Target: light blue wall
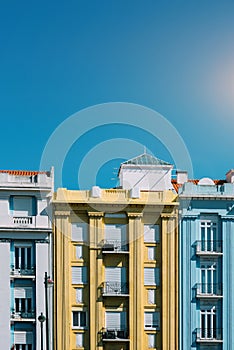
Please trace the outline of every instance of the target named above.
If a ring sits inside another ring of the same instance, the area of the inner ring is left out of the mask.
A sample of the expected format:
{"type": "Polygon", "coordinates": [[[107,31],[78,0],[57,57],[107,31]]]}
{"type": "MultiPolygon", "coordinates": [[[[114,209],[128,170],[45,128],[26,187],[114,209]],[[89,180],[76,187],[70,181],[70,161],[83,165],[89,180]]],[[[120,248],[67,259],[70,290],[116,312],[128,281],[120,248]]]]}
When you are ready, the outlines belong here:
{"type": "Polygon", "coordinates": [[[196,297],[194,288],[200,281],[200,269],[199,264],[200,258],[196,256],[195,241],[201,240],[200,233],[200,223],[201,215],[210,215],[218,217],[220,237],[223,242],[223,254],[219,259],[219,269],[220,280],[223,284],[223,297],[219,302],[221,305],[221,313],[219,319],[220,324],[217,327],[223,328],[223,344],[217,348],[213,347],[208,349],[220,349],[227,350],[234,349],[234,303],[233,299],[234,293],[234,213],[232,208],[234,201],[234,184],[227,184],[220,186],[202,186],[191,183],[186,183],[180,191],[180,211],[181,215],[179,245],[179,253],[180,291],[179,295],[180,311],[179,330],[180,350],[199,349],[206,349],[206,345],[200,348],[196,340],[195,328],[200,328],[200,302],[196,297]]]}

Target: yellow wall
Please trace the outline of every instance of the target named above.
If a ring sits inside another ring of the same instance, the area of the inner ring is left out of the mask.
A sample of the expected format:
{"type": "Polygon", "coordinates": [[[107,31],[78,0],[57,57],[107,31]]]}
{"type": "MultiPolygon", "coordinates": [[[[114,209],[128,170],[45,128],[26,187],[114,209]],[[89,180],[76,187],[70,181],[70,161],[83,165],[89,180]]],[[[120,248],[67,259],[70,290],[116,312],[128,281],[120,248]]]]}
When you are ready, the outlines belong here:
{"type": "Polygon", "coordinates": [[[70,191],[63,189],[59,189],[54,198],[54,263],[55,285],[54,315],[55,335],[55,350],[68,350],[83,349],[76,347],[76,332],[84,333],[84,349],[95,350],[99,349],[134,350],[148,349],[148,334],[156,334],[156,345],[155,349],[170,350],[178,349],[178,263],[177,196],[170,191],[160,192],[141,192],[141,197],[137,199],[130,198],[130,193],[126,190],[102,190],[101,198],[91,198],[89,191],[70,191]],[[123,343],[117,342],[107,343],[102,342],[100,331],[105,327],[105,310],[110,310],[114,307],[118,310],[127,310],[128,317],[129,339],[123,343]],[[129,241],[129,254],[102,254],[100,243],[104,237],[104,229],[105,223],[125,223],[127,227],[127,234],[129,241]],[[105,266],[125,266],[128,272],[129,296],[121,297],[102,297],[101,292],[101,286],[105,279],[105,266]],[[82,244],[71,241],[71,223],[82,222],[86,221],[89,225],[89,244],[83,244],[83,259],[76,259],[75,246],[82,244]],[[71,275],[71,266],[87,266],[88,274],[88,285],[72,286],[71,275]],[[159,267],[161,279],[160,286],[144,286],[144,267],[159,267]],[[144,312],[148,311],[160,311],[160,330],[144,330],[144,312]],[[144,243],[144,224],[155,224],[160,225],[160,243],[144,243]],[[72,329],[72,310],[79,311],[87,311],[88,317],[88,328],[83,330],[72,329]],[[82,304],[76,304],[75,287],[81,287],[84,291],[84,299],[82,304]],[[149,305],[147,292],[149,288],[156,291],[156,305],[149,305]],[[125,213],[126,218],[106,218],[105,214],[110,212],[125,213]],[[155,260],[149,261],[146,249],[151,246],[155,247],[155,260]]]}

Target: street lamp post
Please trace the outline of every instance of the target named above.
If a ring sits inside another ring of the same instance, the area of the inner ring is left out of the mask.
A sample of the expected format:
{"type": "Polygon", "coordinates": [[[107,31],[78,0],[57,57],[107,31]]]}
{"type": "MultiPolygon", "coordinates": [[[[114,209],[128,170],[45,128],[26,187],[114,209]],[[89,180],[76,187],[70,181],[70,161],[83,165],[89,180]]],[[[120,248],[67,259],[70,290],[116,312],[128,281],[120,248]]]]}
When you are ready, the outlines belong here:
{"type": "Polygon", "coordinates": [[[47,272],[45,272],[44,282],[45,288],[45,305],[46,323],[46,350],[48,350],[50,349],[49,338],[49,322],[48,305],[48,287],[53,285],[53,281],[51,279],[50,281],[50,276],[47,275],[47,272]]]}
{"type": "Polygon", "coordinates": [[[41,333],[41,350],[43,350],[43,324],[46,319],[47,318],[43,315],[42,311],[39,317],[38,318],[39,323],[40,321],[41,333]]]}

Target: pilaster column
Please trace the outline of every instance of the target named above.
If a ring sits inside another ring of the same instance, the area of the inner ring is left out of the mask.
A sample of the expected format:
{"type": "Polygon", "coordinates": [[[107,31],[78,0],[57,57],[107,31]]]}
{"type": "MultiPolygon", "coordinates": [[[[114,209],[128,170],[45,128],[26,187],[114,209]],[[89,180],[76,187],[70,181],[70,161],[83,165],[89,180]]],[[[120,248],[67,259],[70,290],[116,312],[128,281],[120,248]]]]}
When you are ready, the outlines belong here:
{"type": "Polygon", "coordinates": [[[54,231],[54,280],[54,293],[55,307],[54,311],[55,317],[55,337],[54,342],[56,350],[62,350],[70,348],[70,321],[71,317],[69,308],[67,307],[70,303],[69,289],[68,287],[71,283],[71,276],[69,256],[69,248],[70,238],[69,221],[70,211],[64,210],[55,211],[54,231]]]}
{"type": "Polygon", "coordinates": [[[162,311],[161,319],[162,319],[161,329],[162,339],[162,349],[165,350],[178,349],[178,236],[177,217],[173,215],[161,214],[162,222],[162,264],[161,269],[162,311]]]}
{"type": "Polygon", "coordinates": [[[130,350],[138,350],[144,348],[144,241],[142,221],[142,213],[128,213],[129,223],[129,324],[130,346],[130,350]]]}
{"type": "Polygon", "coordinates": [[[90,298],[89,311],[89,320],[90,342],[90,350],[95,350],[99,348],[98,343],[100,339],[98,337],[98,333],[104,325],[103,320],[103,312],[102,301],[100,293],[100,288],[103,281],[103,264],[102,260],[99,256],[100,244],[103,238],[103,219],[104,213],[100,212],[88,212],[89,218],[89,243],[90,247],[89,252],[89,287],[90,289],[89,294],[90,298]]]}

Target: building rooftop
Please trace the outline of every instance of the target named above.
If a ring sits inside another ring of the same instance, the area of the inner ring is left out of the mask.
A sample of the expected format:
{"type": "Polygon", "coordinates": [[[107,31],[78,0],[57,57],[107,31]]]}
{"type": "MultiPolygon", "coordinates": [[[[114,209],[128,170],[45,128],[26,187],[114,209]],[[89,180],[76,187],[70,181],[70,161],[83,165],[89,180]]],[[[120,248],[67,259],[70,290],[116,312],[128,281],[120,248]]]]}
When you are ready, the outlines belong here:
{"type": "Polygon", "coordinates": [[[120,165],[126,164],[139,165],[170,165],[170,163],[164,161],[158,158],[146,153],[144,153],[140,155],[124,162],[120,165]]]}

